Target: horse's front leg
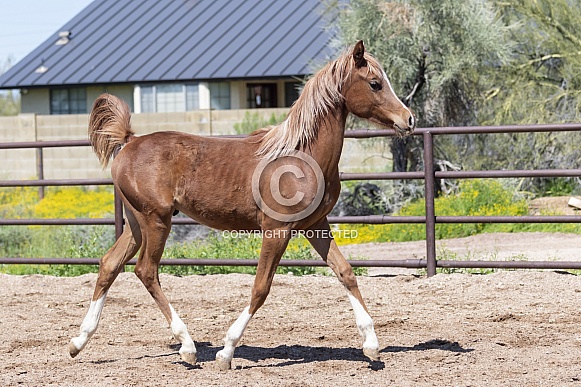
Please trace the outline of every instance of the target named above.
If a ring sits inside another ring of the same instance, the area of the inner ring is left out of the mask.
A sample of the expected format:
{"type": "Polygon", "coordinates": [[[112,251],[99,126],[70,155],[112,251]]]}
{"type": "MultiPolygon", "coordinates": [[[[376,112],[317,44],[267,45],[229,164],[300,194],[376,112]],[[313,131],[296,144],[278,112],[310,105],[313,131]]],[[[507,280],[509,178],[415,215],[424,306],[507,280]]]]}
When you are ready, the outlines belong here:
{"type": "Polygon", "coordinates": [[[250,303],[228,330],[224,342],[224,348],[216,354],[216,360],[217,364],[221,370],[227,370],[231,368],[231,362],[234,354],[234,350],[254,313],[263,305],[269,293],[270,289],[276,269],[287,246],[290,238],[290,230],[286,229],[264,230],[261,250],[251,297],[250,303]]]}
{"type": "Polygon", "coordinates": [[[359,332],[363,339],[363,353],[370,359],[374,361],[379,360],[379,346],[377,337],[375,333],[372,319],[369,314],[358,287],[357,280],[350,265],[343,256],[332,236],[328,222],[325,218],[316,228],[312,238],[307,238],[312,245],[322,258],[333,271],[336,275],[341,283],[346,287],[351,304],[355,315],[356,323],[359,332]]]}

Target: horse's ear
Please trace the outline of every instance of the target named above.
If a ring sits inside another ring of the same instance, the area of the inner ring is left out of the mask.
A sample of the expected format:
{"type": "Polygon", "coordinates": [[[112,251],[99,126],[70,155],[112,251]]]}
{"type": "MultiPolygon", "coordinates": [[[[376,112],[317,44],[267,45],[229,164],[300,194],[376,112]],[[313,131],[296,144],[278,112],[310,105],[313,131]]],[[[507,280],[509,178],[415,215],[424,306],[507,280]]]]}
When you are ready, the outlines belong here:
{"type": "Polygon", "coordinates": [[[353,52],[353,57],[356,67],[358,68],[366,66],[367,62],[364,58],[364,54],[365,50],[364,45],[362,40],[359,40],[354,47],[353,52]]]}

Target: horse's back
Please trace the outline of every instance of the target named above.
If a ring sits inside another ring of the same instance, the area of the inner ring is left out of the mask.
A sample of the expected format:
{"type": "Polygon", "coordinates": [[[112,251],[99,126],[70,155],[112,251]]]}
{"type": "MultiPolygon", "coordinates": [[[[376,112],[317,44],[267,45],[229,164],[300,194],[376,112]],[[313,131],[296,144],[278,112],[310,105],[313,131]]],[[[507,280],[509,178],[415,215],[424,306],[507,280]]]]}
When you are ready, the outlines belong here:
{"type": "Polygon", "coordinates": [[[123,173],[149,173],[153,170],[157,171],[161,168],[167,172],[175,173],[180,171],[187,172],[192,172],[191,168],[205,164],[221,163],[224,159],[232,156],[243,157],[248,160],[253,159],[256,146],[253,142],[238,138],[230,138],[208,137],[173,131],[163,131],[134,137],[124,146],[115,159],[112,168],[112,172],[122,170],[123,173]]]}
{"type": "Polygon", "coordinates": [[[255,154],[258,145],[249,139],[205,137],[185,133],[168,131],[149,134],[134,138],[120,151],[112,166],[112,176],[115,184],[125,197],[136,209],[141,210],[149,207],[169,211],[176,208],[193,218],[212,227],[223,228],[216,224],[209,224],[211,219],[226,217],[233,223],[236,214],[241,218],[254,217],[255,204],[252,200],[251,185],[252,174],[257,162],[255,154]]]}

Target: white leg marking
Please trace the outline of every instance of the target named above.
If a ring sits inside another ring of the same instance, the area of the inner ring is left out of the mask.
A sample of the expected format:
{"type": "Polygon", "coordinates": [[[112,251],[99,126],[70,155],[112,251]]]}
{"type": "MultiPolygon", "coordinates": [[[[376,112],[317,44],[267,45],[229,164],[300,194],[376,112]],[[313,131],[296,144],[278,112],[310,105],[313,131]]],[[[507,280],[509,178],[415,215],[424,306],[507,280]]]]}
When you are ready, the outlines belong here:
{"type": "Polygon", "coordinates": [[[95,301],[91,301],[89,309],[80,327],[80,335],[71,339],[69,346],[69,353],[74,357],[84,348],[89,340],[96,330],[99,322],[101,313],[103,308],[107,292],[104,293],[102,297],[95,301]]]}
{"type": "Polygon", "coordinates": [[[170,327],[173,335],[175,339],[181,343],[181,347],[179,352],[183,360],[190,363],[195,363],[196,359],[196,349],[195,345],[188,332],[187,327],[170,304],[169,306],[171,311],[172,319],[170,327]]]}
{"type": "Polygon", "coordinates": [[[368,313],[365,310],[359,301],[349,292],[348,295],[355,314],[356,324],[361,335],[364,341],[363,345],[363,349],[378,350],[379,346],[378,340],[375,333],[372,319],[368,313]]]}
{"type": "Polygon", "coordinates": [[[224,339],[224,348],[216,354],[216,358],[221,369],[226,369],[230,368],[230,364],[233,357],[234,351],[252,316],[249,312],[249,306],[247,306],[238,318],[228,330],[225,338],[224,339]]]}

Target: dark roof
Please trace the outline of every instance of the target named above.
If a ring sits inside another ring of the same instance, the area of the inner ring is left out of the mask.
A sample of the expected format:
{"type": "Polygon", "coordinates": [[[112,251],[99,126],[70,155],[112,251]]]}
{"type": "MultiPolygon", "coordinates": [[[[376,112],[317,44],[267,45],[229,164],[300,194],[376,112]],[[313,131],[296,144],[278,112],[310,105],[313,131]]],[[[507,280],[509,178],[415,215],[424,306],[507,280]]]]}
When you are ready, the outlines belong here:
{"type": "Polygon", "coordinates": [[[323,29],[327,25],[321,0],[136,0],[96,0],[63,26],[60,31],[70,31],[70,41],[63,45],[55,45],[60,34],[56,31],[52,36],[0,77],[0,88],[45,87],[49,86],[224,79],[236,79],[303,75],[312,73],[311,61],[323,61],[332,53],[328,45],[331,35],[323,29]],[[41,65],[47,69],[43,74],[35,72],[41,65]]]}

